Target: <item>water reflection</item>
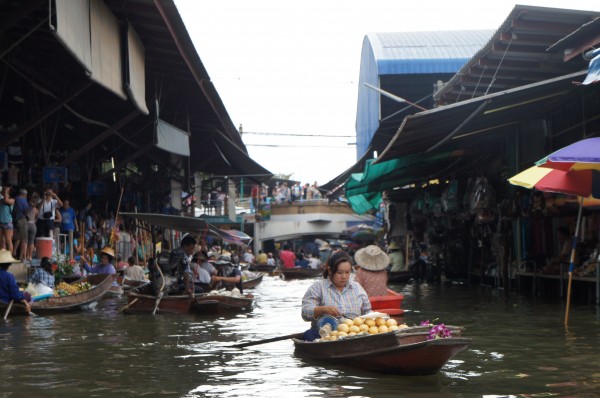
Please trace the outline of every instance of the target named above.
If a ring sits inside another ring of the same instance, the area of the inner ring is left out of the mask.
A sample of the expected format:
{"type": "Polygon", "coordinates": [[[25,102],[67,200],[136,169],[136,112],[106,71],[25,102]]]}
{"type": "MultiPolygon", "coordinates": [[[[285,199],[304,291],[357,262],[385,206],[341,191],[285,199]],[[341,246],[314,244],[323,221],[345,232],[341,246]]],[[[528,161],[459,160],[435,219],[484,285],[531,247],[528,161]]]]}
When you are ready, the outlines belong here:
{"type": "Polygon", "coordinates": [[[0,323],[0,345],[2,352],[0,391],[7,396],[55,396],[68,397],[91,396],[246,397],[356,397],[553,396],[595,396],[600,389],[600,331],[594,308],[577,305],[571,309],[569,331],[563,328],[564,305],[560,302],[544,302],[536,298],[511,294],[507,299],[502,292],[468,285],[400,285],[395,288],[405,294],[406,322],[413,325],[427,319],[466,327],[466,335],[473,338],[473,344],[448,363],[438,375],[421,377],[401,377],[358,370],[349,366],[330,366],[297,358],[293,354],[293,344],[289,340],[240,349],[233,348],[232,344],[300,332],[309,326],[300,318],[300,300],[311,281],[285,281],[272,277],[266,277],[255,293],[257,304],[252,312],[227,317],[123,315],[119,310],[126,299],[108,298],[102,300],[94,311],[76,314],[13,318],[0,323]]]}

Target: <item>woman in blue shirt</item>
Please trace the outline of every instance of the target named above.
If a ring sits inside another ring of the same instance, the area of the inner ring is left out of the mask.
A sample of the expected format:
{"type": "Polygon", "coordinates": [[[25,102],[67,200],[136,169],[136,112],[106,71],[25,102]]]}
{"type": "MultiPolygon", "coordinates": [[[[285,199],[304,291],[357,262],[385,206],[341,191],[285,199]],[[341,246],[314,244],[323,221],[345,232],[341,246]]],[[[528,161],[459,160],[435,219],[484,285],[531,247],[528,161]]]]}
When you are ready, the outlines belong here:
{"type": "Polygon", "coordinates": [[[95,265],[91,268],[88,262],[85,258],[85,256],[82,256],[82,263],[85,269],[88,273],[97,274],[111,274],[116,275],[116,270],[112,262],[114,261],[115,255],[114,250],[109,247],[105,247],[100,251],[101,255],[100,263],[95,265]]]}
{"type": "Polygon", "coordinates": [[[0,252],[0,302],[9,303],[10,301],[23,303],[28,313],[31,311],[28,301],[20,290],[15,279],[14,275],[8,272],[9,266],[13,263],[18,262],[11,254],[9,251],[2,249],[0,252]]]}

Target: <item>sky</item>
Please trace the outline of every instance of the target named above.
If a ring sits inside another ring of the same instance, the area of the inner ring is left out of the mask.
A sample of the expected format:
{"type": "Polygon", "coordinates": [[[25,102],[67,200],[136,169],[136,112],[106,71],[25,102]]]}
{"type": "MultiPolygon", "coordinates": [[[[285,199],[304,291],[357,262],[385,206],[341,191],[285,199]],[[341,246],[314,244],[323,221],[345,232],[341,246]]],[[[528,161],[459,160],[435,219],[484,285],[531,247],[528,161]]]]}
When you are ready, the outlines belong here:
{"type": "MultiPolygon", "coordinates": [[[[356,163],[355,128],[360,60],[363,40],[367,33],[386,32],[485,29],[498,29],[515,5],[514,1],[382,0],[175,0],[193,43],[235,126],[242,126],[242,138],[252,158],[274,174],[292,174],[291,179],[323,185],[356,163]]],[[[594,0],[547,0],[543,1],[522,1],[517,4],[600,11],[600,3],[594,0]]]]}

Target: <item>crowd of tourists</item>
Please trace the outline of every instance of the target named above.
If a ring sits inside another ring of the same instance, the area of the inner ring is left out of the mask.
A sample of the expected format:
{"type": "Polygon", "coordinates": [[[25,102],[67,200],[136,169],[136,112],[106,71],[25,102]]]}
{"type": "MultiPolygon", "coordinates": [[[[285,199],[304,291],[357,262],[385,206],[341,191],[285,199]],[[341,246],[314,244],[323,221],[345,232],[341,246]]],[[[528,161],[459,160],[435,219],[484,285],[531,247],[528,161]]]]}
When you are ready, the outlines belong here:
{"type": "Polygon", "coordinates": [[[73,208],[68,198],[62,198],[51,188],[44,189],[41,194],[37,192],[29,192],[23,188],[15,190],[8,186],[2,186],[0,201],[0,249],[6,249],[18,260],[28,262],[33,260],[36,249],[36,238],[50,238],[55,241],[53,252],[63,253],[72,258],[76,256],[88,256],[94,251],[98,252],[110,243],[117,249],[115,260],[125,266],[129,258],[133,256],[135,263],[141,256],[143,249],[151,249],[143,247],[142,236],[136,236],[134,227],[124,222],[121,218],[117,220],[113,211],[103,215],[94,209],[90,200],[78,209],[73,208]],[[57,239],[60,235],[63,239],[57,239]]]}

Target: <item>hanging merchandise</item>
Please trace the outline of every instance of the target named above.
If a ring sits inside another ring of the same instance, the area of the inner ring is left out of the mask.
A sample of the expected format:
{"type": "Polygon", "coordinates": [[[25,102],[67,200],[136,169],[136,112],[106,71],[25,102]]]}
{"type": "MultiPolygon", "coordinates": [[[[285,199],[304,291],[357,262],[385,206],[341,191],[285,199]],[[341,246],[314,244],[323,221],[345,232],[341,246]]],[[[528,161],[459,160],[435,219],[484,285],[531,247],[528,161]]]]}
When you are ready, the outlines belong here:
{"type": "Polygon", "coordinates": [[[441,205],[444,212],[449,213],[456,213],[459,209],[458,186],[458,180],[452,180],[443,192],[441,198],[441,205]]]}
{"type": "Polygon", "coordinates": [[[462,205],[463,209],[470,209],[471,204],[474,191],[475,187],[475,184],[476,180],[472,177],[470,177],[467,182],[467,185],[462,200],[462,205]]]}
{"type": "Polygon", "coordinates": [[[476,182],[471,202],[471,211],[476,214],[475,223],[486,223],[493,222],[495,218],[494,212],[496,205],[496,201],[494,191],[491,185],[490,185],[485,177],[479,177],[476,182]]]}
{"type": "Polygon", "coordinates": [[[537,191],[530,194],[530,211],[531,217],[535,218],[540,217],[544,217],[546,213],[546,204],[544,196],[542,192],[537,191]]]}

